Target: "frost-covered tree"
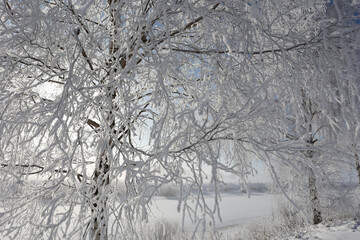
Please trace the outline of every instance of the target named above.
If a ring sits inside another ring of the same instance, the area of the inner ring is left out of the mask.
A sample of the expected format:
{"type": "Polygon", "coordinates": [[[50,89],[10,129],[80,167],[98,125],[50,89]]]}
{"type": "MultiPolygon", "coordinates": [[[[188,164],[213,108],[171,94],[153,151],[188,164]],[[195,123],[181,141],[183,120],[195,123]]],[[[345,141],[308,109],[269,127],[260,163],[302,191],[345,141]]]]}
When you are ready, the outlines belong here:
{"type": "MultiPolygon", "coordinates": [[[[251,50],[253,25],[246,2],[198,1],[122,1],[118,0],[98,1],[32,1],[3,1],[0,6],[1,18],[1,89],[0,93],[1,171],[2,214],[0,222],[0,234],[16,238],[26,235],[35,239],[42,236],[47,239],[67,238],[116,239],[123,236],[125,229],[136,229],[136,220],[146,220],[148,204],[162,185],[173,181],[180,189],[179,209],[192,218],[196,228],[208,226],[207,221],[215,221],[214,214],[218,212],[220,172],[230,172],[243,178],[252,171],[251,165],[242,156],[246,139],[255,126],[259,113],[267,109],[266,83],[254,83],[253,71],[256,67],[247,65],[247,52],[251,50]],[[208,177],[215,188],[215,206],[207,206],[201,188],[208,177]],[[197,199],[195,206],[187,203],[193,198],[197,199]],[[126,191],[120,191],[119,186],[123,181],[126,191]],[[227,159],[222,159],[226,152],[232,152],[227,159]]],[[[133,238],[142,238],[135,234],[133,238]]]]}
{"type": "MultiPolygon", "coordinates": [[[[233,173],[243,180],[253,171],[250,160],[244,157],[250,153],[261,154],[278,153],[285,148],[274,148],[273,133],[279,131],[276,126],[269,127],[268,123],[276,122],[277,103],[285,101],[290,89],[300,89],[303,76],[312,77],[306,71],[317,72],[318,66],[303,63],[305,50],[316,54],[317,47],[326,43],[318,32],[323,28],[317,14],[323,12],[324,1],[310,0],[289,1],[275,0],[252,1],[210,0],[136,0],[132,1],[114,0],[25,0],[21,1],[5,0],[0,5],[0,74],[0,149],[1,204],[0,233],[17,239],[24,235],[49,239],[67,238],[104,239],[118,239],[125,236],[124,230],[135,229],[137,221],[146,221],[149,203],[160,187],[168,183],[175,183],[180,189],[178,210],[193,219],[195,228],[205,229],[209,221],[215,222],[219,206],[219,186],[222,172],[233,173]],[[205,202],[202,187],[207,178],[214,185],[215,204],[211,207],[205,202]],[[123,192],[119,186],[122,182],[126,188],[123,192]],[[195,205],[188,204],[195,198],[195,205]]],[[[137,231],[132,238],[142,238],[137,231]]],[[[304,147],[301,151],[311,151],[311,147],[304,147]]]]}
{"type": "Polygon", "coordinates": [[[341,182],[347,174],[344,170],[350,165],[355,165],[350,160],[356,153],[351,156],[348,149],[352,146],[347,139],[356,139],[358,135],[357,124],[359,111],[357,106],[359,90],[358,68],[359,69],[357,36],[359,32],[358,17],[356,13],[359,9],[359,5],[348,3],[345,8],[339,1],[333,1],[328,3],[323,11],[316,12],[313,19],[316,26],[308,36],[314,44],[307,44],[288,55],[288,84],[282,84],[280,92],[287,96],[278,102],[277,115],[278,119],[270,124],[274,127],[272,138],[274,143],[274,150],[270,149],[283,166],[287,166],[294,174],[285,176],[275,169],[272,171],[275,177],[286,179],[283,183],[280,179],[279,181],[282,188],[294,192],[294,186],[289,186],[289,181],[296,186],[297,198],[304,202],[305,198],[309,199],[309,209],[311,222],[316,224],[322,221],[321,210],[321,205],[319,190],[319,179],[326,185],[333,185],[333,180],[341,182]],[[298,197],[305,194],[306,198],[298,197]],[[275,128],[279,129],[277,134],[275,128]]]}
{"type": "Polygon", "coordinates": [[[360,80],[359,76],[360,70],[359,30],[360,26],[360,3],[348,1],[334,1],[328,6],[327,15],[334,22],[324,34],[329,40],[325,46],[321,49],[322,57],[321,68],[325,65],[328,69],[329,88],[326,90],[330,92],[327,97],[330,101],[327,107],[327,114],[331,121],[331,127],[339,140],[339,144],[343,147],[343,151],[349,155],[348,158],[352,159],[360,183],[359,143],[360,132],[359,127],[360,113],[358,105],[359,101],[360,85],[360,80]]]}

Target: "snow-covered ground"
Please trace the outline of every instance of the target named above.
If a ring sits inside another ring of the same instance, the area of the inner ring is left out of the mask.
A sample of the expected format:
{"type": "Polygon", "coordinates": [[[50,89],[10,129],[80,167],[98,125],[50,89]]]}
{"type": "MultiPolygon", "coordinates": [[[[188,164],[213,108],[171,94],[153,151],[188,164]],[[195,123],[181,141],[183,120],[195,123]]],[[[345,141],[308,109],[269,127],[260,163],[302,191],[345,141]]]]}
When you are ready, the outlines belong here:
{"type": "MultiPolygon", "coordinates": [[[[222,222],[217,222],[217,229],[223,233],[229,233],[226,235],[231,236],[231,233],[236,233],[240,226],[244,226],[246,224],[256,224],[257,221],[264,223],[264,219],[271,219],[277,208],[276,199],[273,195],[265,193],[253,193],[250,198],[245,193],[224,193],[222,196],[222,200],[220,203],[222,222]]],[[[299,239],[306,240],[314,239],[319,240],[360,240],[360,222],[352,221],[343,221],[330,224],[321,224],[314,226],[310,226],[299,232],[294,233],[290,236],[282,239],[293,240],[299,239]]],[[[151,208],[153,215],[153,219],[161,221],[166,220],[181,225],[182,214],[177,212],[177,207],[178,201],[174,198],[156,197],[154,203],[151,208]]],[[[185,229],[191,229],[192,223],[187,217],[185,220],[185,229]]],[[[211,195],[207,195],[207,199],[210,204],[213,204],[213,199],[211,195]]],[[[275,236],[274,239],[281,239],[275,236]]]]}
{"type": "MultiPolygon", "coordinates": [[[[230,236],[238,231],[240,226],[247,224],[254,224],[267,222],[263,219],[271,219],[277,208],[276,199],[273,195],[265,193],[253,193],[250,198],[245,193],[224,193],[222,196],[222,200],[220,203],[222,222],[217,222],[217,229],[227,236],[230,236]]],[[[281,238],[288,240],[309,240],[313,239],[320,240],[360,240],[360,222],[352,221],[343,221],[341,222],[321,224],[314,226],[310,226],[298,232],[293,233],[290,237],[281,238]]],[[[163,221],[166,220],[181,225],[182,215],[176,209],[178,202],[175,198],[156,197],[155,201],[151,208],[155,220],[163,221]]],[[[185,220],[185,229],[191,229],[192,223],[187,217],[185,220]]],[[[211,205],[213,203],[213,199],[211,195],[206,198],[211,205]]],[[[282,239],[275,236],[274,239],[282,239]]]]}
{"type": "MultiPolygon", "coordinates": [[[[246,226],[255,226],[260,232],[259,224],[266,224],[276,216],[277,205],[275,196],[267,193],[252,193],[250,198],[246,194],[239,191],[237,192],[226,192],[221,195],[222,200],[220,203],[222,222],[218,220],[216,226],[218,230],[222,235],[221,239],[236,239],[237,233],[246,226]]],[[[320,224],[316,226],[309,226],[284,238],[275,237],[274,235],[272,239],[301,240],[308,240],[312,239],[321,240],[360,240],[360,222],[352,221],[343,221],[329,224],[320,224]]],[[[182,224],[182,214],[177,211],[178,201],[176,197],[172,197],[156,196],[151,206],[150,222],[168,222],[176,224],[180,228],[182,224]]],[[[192,233],[194,225],[187,216],[184,222],[185,232],[192,233]]],[[[208,194],[205,199],[210,206],[214,204],[214,199],[212,195],[208,194]]],[[[0,235],[0,239],[11,239],[9,238],[4,238],[0,235]]]]}
{"type": "Polygon", "coordinates": [[[296,240],[303,239],[310,240],[308,239],[325,240],[360,240],[360,222],[350,221],[344,221],[339,223],[333,224],[320,224],[316,226],[312,226],[307,229],[304,229],[304,231],[299,232],[290,237],[284,239],[289,240],[296,240]]]}
{"type": "MultiPolygon", "coordinates": [[[[253,193],[250,198],[245,193],[225,193],[221,195],[222,200],[220,203],[220,211],[222,219],[221,223],[218,219],[216,225],[219,230],[246,223],[258,218],[270,216],[273,212],[276,206],[275,199],[273,195],[262,193],[253,193]]],[[[165,220],[177,223],[181,226],[182,218],[182,214],[177,211],[178,200],[174,198],[156,197],[154,203],[151,208],[153,216],[156,220],[165,220]]],[[[205,198],[210,206],[214,205],[214,200],[213,196],[209,195],[205,198]]],[[[184,226],[189,229],[193,226],[189,218],[185,218],[184,226]]]]}

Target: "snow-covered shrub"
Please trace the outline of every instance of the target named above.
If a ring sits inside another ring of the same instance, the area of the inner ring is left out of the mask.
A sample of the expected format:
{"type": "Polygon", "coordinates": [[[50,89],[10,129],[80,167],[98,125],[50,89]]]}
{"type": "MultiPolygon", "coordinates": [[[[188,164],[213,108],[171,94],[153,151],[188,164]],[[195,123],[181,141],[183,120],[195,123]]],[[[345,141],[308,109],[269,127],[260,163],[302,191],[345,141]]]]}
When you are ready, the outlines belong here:
{"type": "Polygon", "coordinates": [[[181,231],[180,227],[175,223],[170,222],[165,220],[161,220],[163,221],[156,222],[150,225],[150,226],[147,232],[147,239],[152,240],[160,240],[177,239],[181,239],[182,234],[181,231]]]}
{"type": "Polygon", "coordinates": [[[295,229],[303,228],[306,224],[304,218],[300,215],[298,211],[297,211],[293,208],[287,203],[281,203],[280,201],[278,211],[278,216],[276,220],[280,223],[278,227],[275,227],[282,230],[283,231],[280,231],[285,233],[295,229]]]}
{"type": "Polygon", "coordinates": [[[293,232],[303,229],[306,225],[304,220],[297,211],[287,204],[281,201],[279,201],[278,211],[274,213],[273,217],[266,218],[259,220],[254,221],[251,223],[241,226],[238,231],[233,234],[227,234],[225,239],[232,240],[248,240],[246,239],[257,240],[280,239],[285,236],[287,236],[293,232]]]}
{"type": "Polygon", "coordinates": [[[358,212],[358,208],[359,198],[360,197],[356,191],[356,185],[352,183],[334,183],[330,185],[328,184],[320,188],[320,196],[322,200],[323,217],[325,221],[332,221],[346,219],[355,219],[358,212]]]}

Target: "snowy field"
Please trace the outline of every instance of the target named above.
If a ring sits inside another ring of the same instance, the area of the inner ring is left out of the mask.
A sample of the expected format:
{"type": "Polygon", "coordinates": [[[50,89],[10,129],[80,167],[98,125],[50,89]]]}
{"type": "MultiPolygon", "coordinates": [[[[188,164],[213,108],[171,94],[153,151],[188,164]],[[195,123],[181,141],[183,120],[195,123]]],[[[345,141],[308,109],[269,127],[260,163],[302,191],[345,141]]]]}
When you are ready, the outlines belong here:
{"type": "Polygon", "coordinates": [[[316,226],[312,226],[305,230],[294,234],[295,235],[284,239],[289,240],[303,239],[310,240],[308,239],[325,240],[360,240],[360,222],[350,221],[344,221],[336,224],[320,224],[316,226]]]}
{"type": "MultiPolygon", "coordinates": [[[[277,221],[278,208],[277,197],[271,194],[262,192],[253,192],[249,198],[247,194],[240,191],[229,191],[221,194],[220,206],[222,221],[217,220],[216,227],[220,235],[216,239],[232,240],[251,239],[277,239],[294,240],[299,239],[308,240],[312,239],[321,240],[360,240],[360,222],[347,220],[321,224],[314,226],[307,226],[284,237],[280,237],[275,235],[270,238],[259,238],[255,233],[254,238],[243,236],[250,236],[242,234],[245,231],[259,232],[263,231],[264,227],[271,228],[274,221],[277,221]]],[[[182,224],[182,213],[177,211],[178,202],[177,197],[156,196],[150,208],[150,225],[157,223],[171,223],[163,226],[173,226],[178,229],[175,235],[168,239],[183,239],[184,234],[180,233],[182,224]]],[[[190,236],[194,228],[193,224],[187,216],[184,221],[184,227],[186,239],[190,236]]],[[[207,193],[205,199],[210,206],[214,204],[214,196],[207,193]]],[[[208,232],[204,239],[210,239],[211,235],[208,232]]],[[[0,239],[11,239],[1,237],[0,239]]],[[[152,239],[147,236],[146,239],[152,239]]]]}
{"type": "MultiPolygon", "coordinates": [[[[240,227],[247,225],[252,225],[266,222],[271,220],[277,209],[276,198],[274,195],[263,193],[253,193],[250,198],[245,193],[227,193],[222,195],[222,200],[220,204],[222,221],[217,223],[217,230],[224,234],[228,238],[236,234],[240,227]]],[[[360,240],[360,222],[350,221],[343,221],[330,224],[321,224],[314,226],[307,227],[301,231],[295,232],[288,237],[282,238],[274,237],[274,239],[284,239],[289,240],[304,239],[308,240],[312,239],[323,240],[360,240]]],[[[178,213],[176,209],[178,201],[174,198],[157,197],[151,208],[154,220],[163,221],[164,220],[181,225],[182,219],[181,213],[178,213]]],[[[185,229],[190,230],[192,225],[190,220],[186,217],[185,222],[185,229]]],[[[209,203],[213,203],[212,195],[207,196],[209,203]]]]}
{"type": "MultiPolygon", "coordinates": [[[[221,212],[222,222],[217,222],[217,230],[222,233],[225,239],[232,239],[236,236],[238,231],[252,225],[271,223],[277,209],[276,196],[266,193],[252,193],[250,198],[245,193],[226,193],[222,195],[222,200],[220,204],[221,212]]],[[[293,233],[286,237],[281,237],[273,236],[273,239],[283,239],[290,240],[301,239],[308,240],[312,239],[323,240],[360,240],[360,222],[352,221],[348,220],[334,223],[322,224],[314,226],[309,226],[299,231],[293,233]]],[[[174,197],[169,198],[163,197],[156,197],[155,201],[151,208],[153,215],[153,219],[159,221],[165,221],[177,224],[181,226],[182,218],[181,213],[178,213],[176,209],[178,202],[174,197]]],[[[191,231],[192,223],[187,217],[185,220],[185,230],[191,231]]],[[[210,204],[213,203],[212,195],[206,196],[210,204]]],[[[258,230],[261,231],[261,225],[258,230]]]]}
{"type": "MultiPolygon", "coordinates": [[[[216,225],[219,230],[238,226],[236,225],[247,223],[255,219],[271,216],[276,206],[274,195],[263,193],[253,193],[250,198],[244,193],[226,193],[221,195],[223,200],[220,203],[220,207],[222,222],[217,219],[217,223],[216,225]]],[[[182,214],[177,211],[178,200],[174,197],[170,198],[162,197],[156,197],[154,203],[151,208],[153,214],[153,218],[160,221],[165,220],[175,223],[178,223],[181,227],[182,221],[182,214]]],[[[185,218],[184,224],[186,229],[191,231],[192,224],[189,218],[185,218]]],[[[210,206],[214,205],[214,199],[212,195],[207,195],[207,201],[210,206]]]]}

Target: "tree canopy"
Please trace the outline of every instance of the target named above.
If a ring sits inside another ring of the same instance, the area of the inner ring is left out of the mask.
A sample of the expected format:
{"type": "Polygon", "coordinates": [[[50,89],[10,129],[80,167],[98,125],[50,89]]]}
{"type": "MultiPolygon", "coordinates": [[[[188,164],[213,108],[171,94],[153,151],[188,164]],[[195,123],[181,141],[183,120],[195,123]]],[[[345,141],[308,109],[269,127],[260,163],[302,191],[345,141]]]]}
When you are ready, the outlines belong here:
{"type": "MultiPolygon", "coordinates": [[[[0,136],[0,183],[3,214],[0,220],[0,233],[16,238],[25,232],[55,240],[61,235],[69,238],[118,239],[127,226],[147,219],[148,204],[161,186],[173,182],[180,190],[178,210],[193,219],[196,228],[205,229],[209,222],[216,222],[219,211],[219,187],[223,182],[220,174],[227,172],[234,174],[243,182],[255,171],[251,164],[254,155],[261,159],[271,168],[275,178],[277,171],[271,161],[289,164],[299,171],[298,161],[318,177],[317,169],[324,164],[308,155],[313,152],[330,153],[330,149],[340,149],[351,157],[351,151],[336,141],[352,130],[351,143],[358,148],[359,130],[359,43],[358,4],[342,6],[339,1],[301,0],[297,1],[269,0],[258,1],[178,0],[167,1],[139,0],[130,1],[114,0],[28,0],[18,1],[8,0],[0,3],[0,136]],[[208,181],[214,185],[215,204],[210,206],[204,201],[203,184],[208,181]],[[126,190],[120,192],[119,183],[124,183],[126,190]],[[195,207],[188,204],[190,199],[196,199],[195,207]]],[[[334,158],[335,164],[342,157],[334,158]]]]}

